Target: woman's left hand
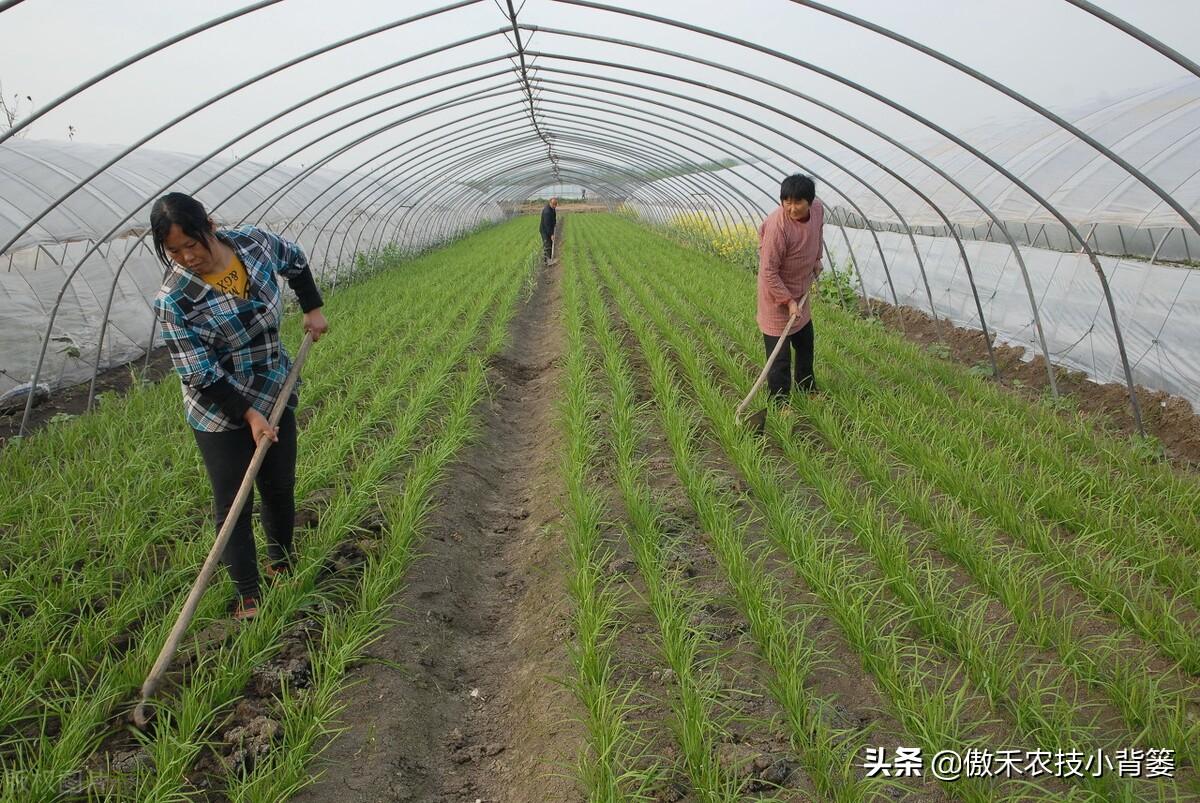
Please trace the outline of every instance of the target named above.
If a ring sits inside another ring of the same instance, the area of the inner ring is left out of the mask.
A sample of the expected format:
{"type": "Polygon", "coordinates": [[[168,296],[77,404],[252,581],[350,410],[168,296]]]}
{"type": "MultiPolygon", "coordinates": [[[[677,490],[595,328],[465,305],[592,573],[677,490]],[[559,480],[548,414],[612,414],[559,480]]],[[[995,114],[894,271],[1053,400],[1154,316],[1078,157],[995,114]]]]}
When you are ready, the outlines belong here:
{"type": "Polygon", "coordinates": [[[311,333],[313,342],[318,341],[320,337],[328,331],[329,325],[320,308],[317,308],[304,313],[303,322],[303,327],[305,331],[311,333]]]}

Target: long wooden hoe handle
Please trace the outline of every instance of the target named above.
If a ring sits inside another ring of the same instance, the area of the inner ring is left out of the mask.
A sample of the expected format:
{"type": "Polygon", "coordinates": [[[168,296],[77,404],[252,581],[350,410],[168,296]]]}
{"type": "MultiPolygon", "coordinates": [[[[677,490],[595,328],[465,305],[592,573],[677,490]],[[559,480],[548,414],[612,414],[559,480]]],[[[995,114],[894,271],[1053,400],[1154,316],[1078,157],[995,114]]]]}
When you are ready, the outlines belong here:
{"type": "MultiPolygon", "coordinates": [[[[735,422],[740,424],[742,414],[765,380],[771,368],[783,347],[796,317],[799,313],[790,316],[782,334],[758,377],[749,392],[735,410],[735,422]]],[[[801,297],[798,307],[802,308],[807,300],[808,293],[801,297]]]]}
{"type": "MultiPolygon", "coordinates": [[[[140,728],[145,728],[149,721],[147,705],[159,687],[197,608],[202,595],[215,571],[221,555],[251,491],[257,474],[272,443],[268,437],[260,440],[237,494],[212,547],[186,599],[178,618],[141,689],[142,699],[134,711],[134,722],[140,728]]],[[[269,418],[272,428],[278,425],[312,344],[311,332],[306,334],[269,418]]]]}

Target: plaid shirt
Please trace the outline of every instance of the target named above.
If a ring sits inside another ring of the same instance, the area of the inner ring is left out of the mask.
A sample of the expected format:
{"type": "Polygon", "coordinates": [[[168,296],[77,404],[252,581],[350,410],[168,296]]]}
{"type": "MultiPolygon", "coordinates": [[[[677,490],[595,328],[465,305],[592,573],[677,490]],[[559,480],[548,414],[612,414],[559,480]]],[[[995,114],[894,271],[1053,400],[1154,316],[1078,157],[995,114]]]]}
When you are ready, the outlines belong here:
{"type": "Polygon", "coordinates": [[[290,368],[290,359],[278,337],[283,307],[281,289],[275,272],[293,280],[308,272],[308,262],[300,246],[255,226],[217,231],[217,236],[235,250],[248,272],[248,299],[243,299],[216,290],[188,271],[172,263],[154,302],[163,337],[180,378],[188,423],[195,429],[211,433],[243,428],[245,422],[232,420],[218,405],[204,399],[199,391],[224,377],[257,410],[268,417],[290,368]]]}

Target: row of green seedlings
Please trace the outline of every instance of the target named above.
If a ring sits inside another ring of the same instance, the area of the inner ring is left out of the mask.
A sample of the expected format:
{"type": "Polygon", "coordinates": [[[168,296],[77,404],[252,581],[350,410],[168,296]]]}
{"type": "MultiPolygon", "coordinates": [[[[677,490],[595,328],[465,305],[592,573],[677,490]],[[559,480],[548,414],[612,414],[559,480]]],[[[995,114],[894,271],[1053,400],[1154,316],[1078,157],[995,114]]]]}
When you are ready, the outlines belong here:
{"type": "MultiPolygon", "coordinates": [[[[528,295],[516,281],[497,303],[485,345],[480,353],[470,355],[447,413],[430,443],[420,450],[401,482],[393,480],[379,497],[385,525],[378,555],[369,556],[356,592],[320,620],[321,643],[314,653],[313,686],[296,695],[283,690],[279,698],[283,739],[242,778],[230,778],[226,792],[231,799],[253,803],[270,803],[287,798],[311,781],[310,762],[319,755],[321,740],[334,738],[337,729],[333,724],[341,708],[339,697],[348,682],[347,671],[390,622],[390,602],[419,550],[423,525],[433,509],[435,487],[458,452],[473,439],[478,428],[477,407],[487,391],[485,368],[488,358],[499,352],[505,343],[518,294],[528,295]]],[[[526,259],[520,263],[526,276],[532,275],[533,263],[526,259]]]]}
{"type": "MultiPolygon", "coordinates": [[[[1106,467],[1096,460],[1071,456],[1079,444],[1097,445],[1099,434],[1078,414],[1072,431],[1059,437],[1046,422],[1060,422],[1048,411],[1041,420],[1022,419],[998,407],[990,398],[975,398],[943,382],[932,372],[903,369],[910,375],[903,381],[929,406],[955,412],[955,418],[971,424],[1002,452],[1015,473],[1024,473],[1036,482],[1054,477],[1058,482],[1046,485],[1047,495],[1033,498],[1042,514],[1068,526],[1123,530],[1142,529],[1156,549],[1180,554],[1184,548],[1194,551],[1200,548],[1200,485],[1155,463],[1143,461],[1131,467],[1106,467]]],[[[859,336],[845,345],[856,358],[869,363],[876,346],[859,336]]],[[[882,367],[890,376],[901,370],[897,361],[882,367]]],[[[836,310],[827,312],[832,324],[839,326],[836,310]]],[[[981,381],[967,373],[960,381],[972,383],[981,381]]]]}
{"type": "MultiPolygon", "coordinates": [[[[974,463],[948,466],[940,448],[942,419],[930,420],[925,411],[908,406],[908,397],[889,386],[877,388],[868,375],[834,358],[823,362],[834,404],[821,404],[798,398],[794,405],[841,457],[846,457],[857,472],[880,488],[906,517],[928,530],[942,552],[964,566],[970,575],[1010,611],[1020,634],[1039,649],[1054,649],[1076,677],[1110,697],[1133,733],[1148,732],[1159,745],[1175,749],[1195,763],[1200,739],[1200,726],[1190,711],[1197,690],[1194,682],[1152,669],[1153,655],[1124,646],[1122,633],[1094,634],[1094,623],[1105,618],[1100,610],[1082,603],[1067,611],[1054,607],[1062,582],[1043,557],[1052,554],[1054,567],[1085,566],[1088,558],[1075,558],[1078,548],[1069,553],[1032,514],[1018,518],[1002,514],[1010,532],[1034,533],[1040,556],[1010,547],[992,522],[974,519],[971,510],[940,490],[962,485],[986,464],[986,454],[979,453],[974,463]],[[897,437],[897,433],[910,431],[915,437],[897,437]]],[[[756,356],[761,345],[719,316],[721,312],[703,298],[689,299],[681,313],[699,334],[734,385],[745,376],[744,363],[731,355],[756,356]],[[717,321],[728,339],[718,343],[706,322],[717,321]]],[[[1027,669],[1012,652],[999,675],[1010,678],[1027,677],[1027,669]]],[[[676,293],[689,286],[686,278],[673,273],[668,280],[676,293]]],[[[783,448],[801,449],[789,440],[783,448]]]]}
{"type": "Polygon", "coordinates": [[[606,501],[597,480],[600,433],[596,422],[600,405],[593,386],[594,367],[586,352],[580,293],[573,266],[577,258],[576,249],[570,248],[563,258],[564,317],[567,345],[561,419],[565,437],[563,472],[566,500],[563,527],[571,562],[568,588],[574,604],[573,627],[575,638],[570,651],[575,672],[570,684],[579,705],[588,742],[579,758],[578,775],[588,800],[597,803],[651,799],[650,790],[658,771],[657,762],[647,756],[641,734],[630,725],[634,687],[624,686],[614,677],[614,643],[622,630],[622,593],[605,569],[614,557],[602,537],[606,501]]]}
{"type": "MultiPolygon", "coordinates": [[[[5,715],[15,716],[24,709],[15,700],[32,698],[41,694],[47,681],[61,679],[65,670],[88,666],[95,650],[101,650],[130,623],[155,612],[153,606],[184,582],[179,564],[194,565],[195,560],[181,560],[183,547],[203,555],[202,541],[172,538],[171,527],[194,529],[203,514],[194,511],[184,520],[165,515],[157,525],[146,529],[163,536],[177,549],[167,562],[167,571],[153,573],[157,566],[145,567],[147,557],[126,546],[140,530],[135,526],[126,539],[122,530],[99,529],[112,540],[112,556],[101,561],[92,559],[88,568],[100,576],[67,585],[72,594],[84,595],[89,587],[98,588],[96,610],[86,607],[77,616],[63,610],[52,594],[60,588],[32,590],[30,600],[43,599],[33,614],[15,624],[4,644],[6,662],[2,697],[5,715]],[[113,574],[134,575],[116,587],[112,579],[113,574]],[[148,577],[138,576],[137,571],[149,573],[148,577]],[[107,596],[98,590],[111,590],[107,596]]],[[[77,452],[74,460],[62,463],[67,470],[83,464],[90,471],[108,471],[108,463],[80,459],[77,452]]],[[[158,399],[159,406],[170,407],[172,422],[178,428],[177,390],[174,398],[158,399]]],[[[109,507],[117,517],[137,506],[119,497],[109,507]]],[[[311,428],[318,435],[316,462],[320,462],[321,450],[333,443],[320,428],[311,428]]],[[[169,478],[184,490],[203,486],[176,473],[169,478]]],[[[131,421],[145,425],[147,417],[138,415],[119,422],[99,421],[100,425],[115,423],[130,428],[131,421]]],[[[191,495],[164,490],[157,495],[168,502],[191,495]]],[[[37,571],[31,567],[24,570],[20,580],[30,584],[37,571]]],[[[71,428],[90,431],[92,422],[87,416],[71,428]]],[[[145,471],[150,483],[156,483],[165,472],[145,471]]],[[[337,403],[331,407],[353,413],[353,409],[337,403]]],[[[104,484],[93,476],[85,487],[104,484]]],[[[155,545],[138,544],[144,553],[155,545]]],[[[303,475],[299,492],[303,499],[305,492],[303,475]]],[[[36,439],[25,444],[29,445],[44,443],[36,439]]],[[[141,399],[130,400],[135,407],[141,399]]]]}
{"type": "MultiPolygon", "coordinates": [[[[831,479],[818,478],[817,491],[830,509],[835,523],[852,529],[860,544],[883,569],[888,587],[897,592],[903,609],[896,624],[904,623],[918,633],[925,622],[922,617],[930,615],[928,609],[917,609],[912,604],[913,594],[899,593],[905,588],[896,582],[895,567],[903,561],[895,557],[898,552],[902,557],[902,547],[892,531],[880,523],[880,513],[869,499],[857,498],[844,484],[847,478],[835,476],[831,479]]],[[[695,355],[688,352],[678,352],[680,361],[689,366],[689,373],[708,415],[720,426],[722,414],[727,419],[730,412],[713,385],[706,382],[706,375],[695,355]]],[[[962,665],[953,659],[946,662],[956,672],[961,671],[962,665]]],[[[968,671],[986,666],[968,661],[967,666],[968,671]]],[[[936,664],[935,653],[928,656],[932,664],[936,664]]],[[[784,477],[775,477],[775,484],[784,481],[784,477]]],[[[732,436],[741,437],[745,434],[733,431],[732,436]]],[[[980,672],[972,672],[978,682],[980,672]]],[[[1088,781],[1103,785],[1106,781],[1088,781]]],[[[736,448],[737,442],[733,442],[732,447],[736,448]]]]}
{"type": "MultiPolygon", "coordinates": [[[[944,605],[953,609],[953,599],[936,599],[927,593],[923,597],[920,589],[949,588],[949,576],[936,577],[926,572],[926,576],[918,577],[909,565],[909,557],[902,542],[893,539],[890,546],[884,537],[887,532],[881,529],[869,544],[881,565],[887,567],[898,594],[906,598],[920,615],[920,620],[929,630],[944,605]]],[[[832,477],[846,485],[827,484],[825,498],[830,501],[829,493],[843,495],[842,515],[854,515],[856,501],[851,494],[843,490],[854,478],[832,466],[814,460],[812,453],[788,440],[785,446],[793,463],[806,468],[802,473],[807,481],[819,483],[826,477],[832,477]]],[[[1041,684],[1034,683],[1025,687],[1024,704],[1019,708],[1018,719],[1027,733],[1040,735],[1072,733],[1062,729],[1070,726],[1070,718],[1066,716],[1040,716],[1037,691],[1041,684]]],[[[959,651],[977,649],[972,640],[963,638],[960,634],[966,632],[965,623],[949,621],[943,615],[941,627],[930,632],[931,636],[944,642],[958,645],[959,651]]],[[[986,656],[967,663],[975,668],[974,675],[986,675],[993,661],[986,656]]],[[[684,316],[698,301],[689,298],[686,303],[677,305],[676,312],[684,316]]],[[[728,355],[728,344],[709,345],[719,359],[728,355]]],[[[739,378],[746,375],[735,366],[726,365],[726,370],[739,378]]],[[[994,699],[996,691],[1006,688],[1006,683],[992,683],[990,692],[994,699]]],[[[984,619],[976,618],[976,634],[984,619]]],[[[1011,671],[1002,675],[1016,682],[1011,671]]],[[[697,328],[697,332],[703,335],[705,330],[697,328]]],[[[869,525],[869,518],[860,522],[869,525]]],[[[1062,714],[1069,714],[1069,705],[1062,714]]]]}
{"type": "MultiPolygon", "coordinates": [[[[12,662],[5,689],[40,703],[41,730],[44,738],[51,720],[62,723],[69,736],[85,739],[99,721],[72,704],[85,701],[92,712],[103,712],[111,694],[119,695],[126,680],[143,670],[132,667],[133,657],[120,650],[106,654],[110,638],[123,632],[119,628],[147,617],[161,619],[180,588],[185,588],[195,567],[207,552],[206,538],[173,539],[175,550],[169,556],[171,570],[163,577],[155,576],[125,584],[108,598],[101,597],[103,605],[89,616],[67,619],[70,629],[51,630],[49,641],[53,649],[44,653],[35,652],[39,645],[24,643],[23,662],[32,669],[24,677],[15,672],[22,665],[12,662]],[[89,671],[75,673],[67,679],[79,687],[74,688],[48,668],[63,666],[69,670],[82,666],[89,671]],[[98,654],[102,663],[93,669],[92,662],[98,654]]],[[[326,436],[318,438],[308,465],[335,465],[345,459],[336,440],[326,436]]],[[[59,734],[60,752],[78,740],[59,734]]],[[[178,423],[177,398],[171,400],[176,427],[178,423]]],[[[203,487],[201,483],[175,478],[183,484],[203,487]]],[[[38,623],[51,628],[59,622],[43,620],[38,623]]],[[[120,564],[114,563],[107,570],[115,572],[122,571],[120,564]]],[[[195,531],[201,522],[189,521],[189,530],[195,531]]],[[[305,498],[305,488],[301,483],[300,498],[305,498]]],[[[81,742],[80,747],[85,753],[91,751],[81,742]]]]}
{"type": "MultiPolygon", "coordinates": [[[[357,531],[360,523],[375,511],[398,471],[413,459],[417,441],[437,409],[447,403],[447,392],[453,381],[463,382],[461,367],[480,339],[478,333],[491,310],[506,310],[520,288],[521,277],[513,268],[493,274],[484,293],[471,296],[481,302],[470,309],[465,324],[455,326],[450,337],[427,344],[426,350],[405,358],[425,368],[416,380],[408,383],[399,375],[381,390],[384,397],[398,384],[406,391],[382,411],[388,430],[374,450],[362,450],[357,463],[335,484],[332,502],[306,539],[297,564],[296,581],[276,591],[272,603],[230,644],[204,657],[191,674],[179,700],[168,703],[180,712],[169,720],[170,732],[160,724],[155,739],[147,747],[153,758],[155,772],[142,778],[132,798],[141,801],[173,800],[186,785],[185,774],[222,722],[221,711],[239,697],[249,681],[253,667],[269,659],[279,648],[277,634],[291,621],[307,612],[313,601],[317,576],[333,548],[357,531]]],[[[243,781],[234,777],[229,784],[236,789],[243,781]]],[[[322,723],[308,722],[310,733],[322,723]]],[[[508,313],[499,312],[506,325],[508,313]]],[[[318,653],[313,663],[324,660],[318,653]]]]}
{"type": "MultiPolygon", "coordinates": [[[[769,690],[785,716],[790,740],[821,798],[842,802],[867,800],[882,794],[881,781],[857,778],[853,766],[863,744],[863,735],[836,728],[830,722],[831,702],[812,695],[805,683],[824,657],[805,635],[816,611],[790,612],[778,583],[765,568],[757,545],[747,549],[745,523],[738,523],[735,506],[723,498],[714,475],[704,469],[695,436],[698,425],[681,396],[672,370],[661,350],[646,353],[656,405],[672,453],[673,465],[710,541],[715,555],[731,587],[738,609],[747,621],[759,655],[771,671],[769,690]]],[[[594,330],[602,352],[607,380],[613,392],[613,438],[623,490],[628,500],[648,495],[644,466],[636,460],[637,446],[646,436],[635,401],[633,374],[629,360],[609,320],[609,314],[590,270],[586,276],[594,330]]]]}
{"type": "MultiPolygon", "coordinates": [[[[875,484],[906,517],[929,531],[941,551],[957,562],[1010,612],[1022,636],[1041,649],[1054,649],[1077,677],[1110,697],[1133,732],[1147,731],[1159,743],[1195,760],[1200,729],[1189,709],[1197,691],[1194,682],[1152,669],[1153,655],[1126,647],[1121,633],[1097,635],[1093,624],[1106,618],[1100,609],[1080,602],[1068,612],[1054,606],[1063,581],[1053,568],[1086,565],[1087,557],[1076,559],[1048,529],[1029,514],[1017,520],[1002,512],[1010,532],[1039,533],[1030,540],[1039,546],[1039,555],[1011,547],[991,521],[974,519],[972,510],[941,490],[967,484],[987,459],[981,452],[972,464],[947,466],[943,451],[934,445],[942,439],[941,419],[931,420],[923,409],[913,409],[907,397],[891,386],[875,387],[868,375],[835,358],[822,361],[833,405],[798,399],[793,403],[818,432],[863,477],[875,484]],[[898,437],[898,433],[912,431],[916,437],[898,437]]],[[[761,349],[761,344],[721,317],[720,310],[703,298],[690,299],[679,313],[699,335],[735,386],[746,376],[745,363],[761,349]],[[717,321],[727,338],[718,342],[707,323],[717,321]]],[[[690,282],[675,272],[666,278],[673,292],[685,292],[690,282]]],[[[1025,676],[1025,667],[1013,656],[1003,677],[1025,676]]],[[[783,448],[801,450],[789,440],[783,448]]]]}
{"type": "MultiPolygon", "coordinates": [[[[926,652],[906,643],[896,626],[904,620],[904,611],[881,593],[883,587],[869,570],[869,559],[844,551],[842,541],[827,534],[833,525],[830,513],[812,508],[786,484],[781,471],[763,456],[760,446],[735,439],[723,444],[732,461],[745,478],[769,539],[785,556],[802,581],[825,605],[824,611],[841,627],[849,643],[886,693],[901,723],[918,744],[928,750],[964,747],[971,743],[967,734],[982,729],[983,720],[966,724],[968,703],[974,700],[954,673],[942,672],[926,652]]],[[[635,302],[628,288],[611,274],[610,266],[600,265],[606,283],[651,365],[671,363],[668,354],[635,302]]],[[[969,800],[995,799],[980,781],[946,787],[955,794],[969,800]]],[[[717,432],[730,439],[740,436],[731,420],[721,420],[717,432]]],[[[726,504],[736,504],[738,498],[727,492],[718,498],[726,504]]]]}
{"type": "MultiPolygon", "coordinates": [[[[1030,485],[1024,473],[1011,478],[1002,472],[1012,464],[1004,463],[998,470],[992,463],[1004,450],[1004,444],[992,441],[980,444],[981,431],[958,435],[959,417],[974,413],[980,421],[988,419],[987,412],[952,404],[947,409],[931,410],[912,418],[945,433],[938,441],[940,453],[950,460],[965,454],[944,477],[948,491],[963,492],[962,502],[982,509],[1000,527],[1018,530],[1025,542],[1035,544],[1074,584],[1140,634],[1157,643],[1167,656],[1182,663],[1185,671],[1195,673],[1200,655],[1195,629],[1195,611],[1181,608],[1176,598],[1194,596],[1195,584],[1188,575],[1195,562],[1177,546],[1173,551],[1163,538],[1141,540],[1141,534],[1148,530],[1153,536],[1154,526],[1142,521],[1119,533],[1102,522],[1066,543],[1054,534],[1054,522],[1044,521],[1037,513],[1037,500],[1053,495],[1060,502],[1070,494],[1063,484],[1054,491],[1046,489],[1054,478],[1038,473],[1046,482],[1030,485]],[[1158,587],[1136,571],[1139,564],[1160,577],[1171,578],[1178,595],[1158,587]],[[963,470],[971,466],[986,469],[982,471],[963,470]]],[[[899,383],[923,381],[896,367],[884,350],[869,348],[871,376],[885,375],[899,383]]],[[[865,391],[884,399],[891,397],[891,386],[868,382],[865,391]]],[[[725,277],[731,288],[749,281],[737,273],[725,277]]],[[[837,353],[854,338],[838,338],[828,348],[837,353]]],[[[1089,501],[1075,503],[1077,511],[1089,507],[1089,501]]],[[[895,438],[900,436],[895,427],[889,428],[895,438]]],[[[928,444],[925,434],[914,437],[928,444]]]]}
{"type": "MultiPolygon", "coordinates": [[[[671,568],[669,558],[673,545],[665,530],[666,511],[649,488],[644,465],[636,456],[640,438],[633,422],[637,415],[633,402],[634,388],[619,375],[613,385],[611,431],[616,459],[616,478],[626,516],[621,528],[644,586],[647,604],[658,627],[657,644],[660,656],[670,670],[670,703],[672,732],[680,749],[683,769],[698,799],[710,803],[741,800],[743,783],[719,761],[718,746],[726,738],[727,730],[718,707],[723,688],[717,665],[717,656],[710,632],[693,624],[703,600],[687,586],[681,572],[671,568]]],[[[612,381],[610,352],[603,355],[607,377],[612,381]]]]}
{"type": "Polygon", "coordinates": [[[1036,461],[1061,467],[1075,486],[1101,500],[1111,496],[1140,516],[1157,521],[1194,548],[1200,547],[1200,482],[1194,474],[1174,470],[1168,463],[1146,459],[1134,442],[1106,432],[1080,411],[1069,415],[1052,403],[1028,404],[1022,398],[913,344],[836,309],[824,311],[833,326],[854,330],[858,345],[869,352],[881,347],[896,355],[896,363],[911,366],[912,379],[925,378],[937,388],[988,412],[984,420],[993,430],[999,442],[1019,444],[1036,461]]]}
{"type": "MultiPolygon", "coordinates": [[[[118,656],[104,655],[98,666],[89,667],[86,677],[76,679],[77,685],[54,688],[39,695],[47,704],[44,723],[57,720],[63,729],[52,739],[45,724],[40,735],[28,743],[17,743],[17,759],[11,763],[19,772],[8,774],[26,784],[30,778],[49,787],[93,751],[102,735],[97,728],[139,681],[149,663],[149,658],[142,654],[156,649],[165,633],[156,633],[148,629],[143,634],[142,649],[118,656]]],[[[334,469],[346,460],[347,453],[339,448],[323,449],[326,444],[337,445],[337,437],[318,439],[310,465],[319,461],[334,469]]],[[[200,613],[201,618],[221,615],[223,602],[210,595],[200,613]]],[[[188,564],[195,567],[207,550],[202,539],[195,539],[188,564]]],[[[349,417],[341,423],[342,430],[362,419],[362,410],[350,405],[347,410],[349,417]]],[[[359,342],[355,340],[352,319],[344,325],[343,343],[359,348],[359,342]]],[[[424,351],[435,352],[439,345],[435,331],[424,345],[424,351]]],[[[176,588],[186,588],[189,579],[185,570],[178,574],[176,588]]],[[[364,342],[370,342],[370,330],[363,329],[364,342]]],[[[399,360],[403,353],[384,354],[399,360]]],[[[18,789],[12,793],[19,798],[22,792],[18,789]]],[[[335,351],[339,341],[331,339],[335,351]]]]}
{"type": "MultiPolygon", "coordinates": [[[[853,528],[860,544],[883,570],[885,582],[913,613],[913,621],[921,633],[952,656],[960,657],[969,677],[988,697],[988,702],[1006,709],[1026,743],[1071,745],[1096,744],[1108,732],[1091,723],[1076,725],[1076,719],[1085,714],[1070,685],[1061,682],[1061,667],[1047,666],[1031,671],[1025,659],[1032,647],[1007,638],[1010,625],[1002,620],[994,622],[989,602],[969,589],[955,589],[953,574],[926,556],[915,562],[910,551],[911,539],[902,526],[884,524],[887,514],[880,500],[850,492],[854,478],[852,473],[821,458],[815,443],[797,444],[787,439],[784,449],[805,482],[815,486],[839,523],[853,528]]],[[[1114,799],[1107,781],[1086,780],[1106,799],[1114,799]]],[[[779,428],[785,439],[796,436],[784,425],[779,428]]]]}
{"type": "MultiPolygon", "coordinates": [[[[979,462],[981,454],[987,457],[987,474],[979,477],[985,505],[1007,507],[1009,516],[1037,520],[1072,531],[1078,552],[1111,553],[1123,575],[1126,565],[1169,587],[1174,598],[1190,604],[1189,617],[1194,617],[1200,602],[1200,589],[1194,580],[1200,573],[1200,554],[1192,554],[1192,543],[1200,531],[1184,519],[1190,514],[1163,504],[1152,511],[1132,502],[1141,492],[1127,477],[1117,477],[1090,467],[1071,467],[1061,454],[1053,460],[1037,437],[1029,434],[1019,437],[999,429],[989,409],[981,403],[951,398],[931,379],[918,376],[908,380],[912,395],[922,406],[942,411],[946,438],[938,446],[947,457],[964,463],[979,462]]],[[[1159,602],[1164,596],[1152,585],[1139,584],[1131,590],[1138,604],[1151,606],[1151,620],[1164,616],[1165,638],[1178,649],[1183,643],[1169,632],[1180,633],[1177,613],[1159,602]]],[[[908,370],[891,362],[875,365],[868,346],[837,342],[830,349],[861,364],[874,375],[902,384],[908,370]]],[[[1200,657],[1195,644],[1184,654],[1174,656],[1186,662],[1200,657]]],[[[877,385],[867,390],[878,397],[880,389],[877,385]]]]}
{"type": "MultiPolygon", "coordinates": [[[[137,523],[111,529],[112,521],[100,524],[113,547],[104,561],[89,561],[89,574],[74,583],[54,583],[55,572],[43,572],[41,584],[33,585],[39,568],[31,562],[22,566],[23,597],[38,604],[33,614],[15,623],[1,648],[4,668],[0,670],[0,728],[10,726],[44,691],[49,683],[62,680],[73,668],[86,667],[135,622],[163,611],[199,556],[207,552],[202,540],[171,538],[180,530],[193,531],[198,527],[195,492],[203,493],[203,483],[185,481],[186,469],[195,474],[193,461],[184,461],[173,471],[155,473],[142,462],[128,467],[134,477],[140,468],[154,484],[166,480],[186,488],[188,493],[151,490],[146,502],[158,498],[179,506],[177,515],[160,515],[155,525],[140,529],[137,523]],[[151,563],[144,556],[164,539],[173,551],[151,563]],[[68,607],[82,599],[99,601],[74,614],[68,607]],[[122,576],[119,586],[112,578],[122,576]]],[[[386,359],[360,365],[355,361],[342,360],[343,377],[353,381],[345,393],[328,393],[330,378],[337,376],[338,364],[314,358],[309,368],[327,387],[313,387],[319,382],[304,382],[303,395],[316,401],[316,411],[303,426],[305,440],[316,443],[310,458],[301,467],[296,495],[303,500],[314,490],[325,487],[341,460],[338,450],[361,440],[361,435],[350,437],[346,422],[368,422],[361,409],[368,399],[382,400],[373,393],[390,367],[386,359]],[[343,433],[341,440],[329,437],[336,431],[343,433]]],[[[400,320],[383,305],[364,311],[360,321],[364,331],[377,331],[383,343],[392,344],[391,355],[398,358],[412,348],[415,333],[424,336],[437,319],[438,311],[458,298],[463,311],[468,304],[450,288],[434,297],[425,286],[426,314],[405,331],[390,323],[400,320]]],[[[178,392],[158,401],[160,410],[169,410],[169,424],[178,429],[178,392]]],[[[343,296],[332,304],[331,316],[352,304],[370,301],[370,295],[360,294],[360,299],[343,296]]],[[[136,507],[137,500],[127,498],[111,508],[116,517],[136,507]]],[[[415,302],[407,284],[395,300],[399,303],[415,302]]],[[[90,430],[93,422],[83,418],[75,429],[90,430]]],[[[89,468],[107,473],[106,463],[89,463],[89,468]]]]}

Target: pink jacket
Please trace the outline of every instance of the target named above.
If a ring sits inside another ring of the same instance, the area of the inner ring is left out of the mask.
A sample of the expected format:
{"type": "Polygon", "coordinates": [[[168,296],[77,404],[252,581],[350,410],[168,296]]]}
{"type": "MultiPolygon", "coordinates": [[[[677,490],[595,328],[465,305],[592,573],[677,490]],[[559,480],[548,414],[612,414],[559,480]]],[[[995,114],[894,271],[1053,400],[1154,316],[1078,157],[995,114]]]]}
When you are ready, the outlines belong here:
{"type": "MultiPolygon", "coordinates": [[[[807,291],[821,271],[823,206],[819,200],[814,200],[808,221],[802,223],[791,220],[781,206],[772,212],[759,228],[759,266],[757,286],[757,322],[762,333],[774,336],[782,335],[788,319],[788,301],[798,299],[807,291]]],[[[807,299],[789,334],[799,330],[811,320],[811,302],[807,299]]]]}

